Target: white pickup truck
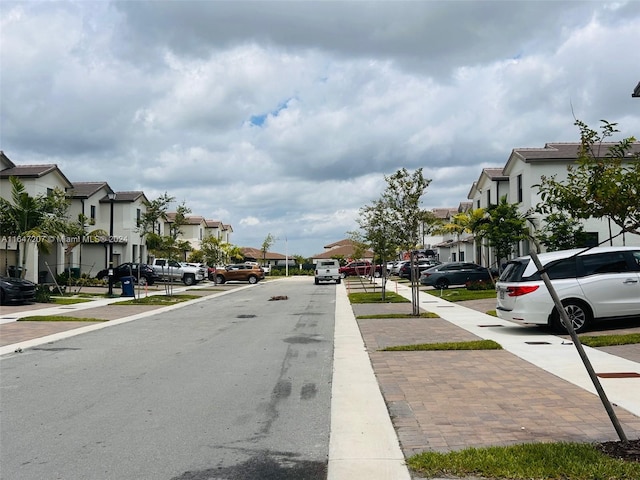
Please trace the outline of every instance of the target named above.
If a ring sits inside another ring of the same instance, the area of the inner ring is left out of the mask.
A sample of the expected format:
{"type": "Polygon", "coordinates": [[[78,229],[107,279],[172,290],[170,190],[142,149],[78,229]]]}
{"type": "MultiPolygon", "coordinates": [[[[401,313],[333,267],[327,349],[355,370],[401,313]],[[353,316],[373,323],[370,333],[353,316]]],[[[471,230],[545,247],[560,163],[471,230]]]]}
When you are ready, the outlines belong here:
{"type": "Polygon", "coordinates": [[[318,260],[316,264],[315,273],[315,284],[318,285],[322,281],[335,281],[336,285],[341,283],[341,276],[339,270],[340,265],[338,260],[332,259],[327,259],[325,260],[318,260]]]}
{"type": "Polygon", "coordinates": [[[176,261],[163,258],[154,258],[149,264],[157,275],[164,281],[174,280],[179,280],[188,286],[193,285],[205,279],[205,271],[203,268],[182,264],[176,261]]]}

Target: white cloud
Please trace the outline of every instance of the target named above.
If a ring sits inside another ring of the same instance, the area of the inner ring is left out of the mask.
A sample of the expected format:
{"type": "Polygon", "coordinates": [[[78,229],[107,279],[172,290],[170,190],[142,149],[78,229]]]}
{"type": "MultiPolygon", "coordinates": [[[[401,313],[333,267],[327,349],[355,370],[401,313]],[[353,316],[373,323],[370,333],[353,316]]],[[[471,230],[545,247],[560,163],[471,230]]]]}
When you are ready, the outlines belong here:
{"type": "Polygon", "coordinates": [[[16,164],[57,163],[71,181],[106,181],[116,190],[143,190],[150,200],[166,192],[197,214],[233,225],[232,242],[258,248],[268,233],[287,239],[289,251],[310,256],[357,227],[358,210],[379,196],[384,188],[384,176],[400,168],[424,168],[426,177],[433,179],[424,198],[424,207],[458,206],[484,166],[503,166],[513,148],[539,147],[550,141],[575,141],[578,137],[573,115],[596,127],[601,118],[618,122],[623,136],[640,135],[639,101],[629,96],[640,78],[634,66],[640,64],[640,2],[292,2],[216,2],[4,2],[0,15],[2,50],[2,149],[16,164]]]}

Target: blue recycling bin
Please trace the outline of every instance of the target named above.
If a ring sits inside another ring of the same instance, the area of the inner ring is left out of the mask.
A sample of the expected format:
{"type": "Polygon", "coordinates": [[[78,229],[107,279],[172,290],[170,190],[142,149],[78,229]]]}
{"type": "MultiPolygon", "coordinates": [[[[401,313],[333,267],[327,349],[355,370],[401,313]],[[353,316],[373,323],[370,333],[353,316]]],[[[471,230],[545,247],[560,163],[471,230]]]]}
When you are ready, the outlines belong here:
{"type": "Polygon", "coordinates": [[[122,292],[121,297],[135,297],[134,287],[134,283],[135,277],[131,276],[124,276],[126,277],[121,277],[120,282],[121,282],[122,292]]]}

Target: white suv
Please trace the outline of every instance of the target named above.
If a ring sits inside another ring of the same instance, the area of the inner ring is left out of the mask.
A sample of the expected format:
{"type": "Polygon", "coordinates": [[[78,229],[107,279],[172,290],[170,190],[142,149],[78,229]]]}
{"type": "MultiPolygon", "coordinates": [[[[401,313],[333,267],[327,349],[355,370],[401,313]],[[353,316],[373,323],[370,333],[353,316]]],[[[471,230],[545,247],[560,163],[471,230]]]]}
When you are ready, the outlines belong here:
{"type": "MultiPolygon", "coordinates": [[[[640,247],[597,247],[589,250],[577,249],[538,254],[540,261],[545,268],[577,332],[584,331],[592,321],[616,317],[640,317],[640,247]]],[[[548,325],[558,329],[563,329],[552,299],[529,255],[509,261],[496,284],[497,298],[497,314],[500,318],[518,323],[548,325]]]]}

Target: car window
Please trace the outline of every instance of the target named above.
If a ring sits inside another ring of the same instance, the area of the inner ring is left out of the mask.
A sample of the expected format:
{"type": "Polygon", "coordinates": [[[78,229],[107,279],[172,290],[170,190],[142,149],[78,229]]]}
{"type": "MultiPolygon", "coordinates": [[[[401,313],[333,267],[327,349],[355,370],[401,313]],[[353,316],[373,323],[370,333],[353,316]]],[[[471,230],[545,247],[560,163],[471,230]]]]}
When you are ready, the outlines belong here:
{"type": "MultiPolygon", "coordinates": [[[[544,266],[550,280],[573,278],[577,277],[577,270],[575,256],[570,258],[564,259],[551,262],[544,266]]],[[[528,277],[523,277],[522,281],[537,281],[541,280],[541,275],[537,271],[528,277]]]]}
{"type": "Polygon", "coordinates": [[[640,271],[640,251],[633,251],[632,254],[633,263],[635,267],[635,271],[636,270],[640,271]]]}
{"type": "Polygon", "coordinates": [[[582,265],[582,274],[585,276],[608,273],[617,273],[630,271],[624,253],[624,252],[607,252],[607,253],[588,255],[579,258],[582,265]]]}
{"type": "Polygon", "coordinates": [[[527,261],[516,261],[508,262],[505,268],[499,277],[499,281],[504,282],[516,282],[522,280],[522,275],[528,263],[528,259],[527,261]]]}

